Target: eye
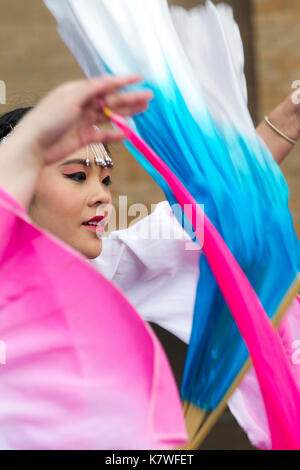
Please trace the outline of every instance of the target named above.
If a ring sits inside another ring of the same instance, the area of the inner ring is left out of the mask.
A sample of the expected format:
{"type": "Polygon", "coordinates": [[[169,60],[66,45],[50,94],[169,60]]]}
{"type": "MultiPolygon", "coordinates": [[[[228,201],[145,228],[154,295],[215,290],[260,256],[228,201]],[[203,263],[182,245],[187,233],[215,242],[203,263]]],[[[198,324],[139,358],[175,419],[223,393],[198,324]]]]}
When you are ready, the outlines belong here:
{"type": "Polygon", "coordinates": [[[84,182],[82,181],[86,180],[86,174],[83,172],[77,172],[75,173],[71,174],[67,174],[63,175],[65,176],[72,179],[77,182],[84,182]]]}
{"type": "Polygon", "coordinates": [[[111,180],[110,176],[108,176],[102,180],[102,183],[106,186],[110,186],[112,184],[112,180],[111,180]]]}

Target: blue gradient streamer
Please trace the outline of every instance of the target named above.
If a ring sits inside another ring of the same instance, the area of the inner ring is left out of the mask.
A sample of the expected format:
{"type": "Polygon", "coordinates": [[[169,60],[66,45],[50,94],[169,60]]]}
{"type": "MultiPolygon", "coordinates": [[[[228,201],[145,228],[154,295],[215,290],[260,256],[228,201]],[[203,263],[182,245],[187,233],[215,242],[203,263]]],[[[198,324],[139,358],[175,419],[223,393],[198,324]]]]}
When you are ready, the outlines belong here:
{"type": "MultiPolygon", "coordinates": [[[[136,116],[128,122],[162,159],[180,180],[199,204],[204,204],[205,213],[221,235],[255,290],[269,317],[273,318],[286,293],[299,273],[300,257],[299,246],[288,205],[289,192],[283,176],[267,147],[261,141],[249,124],[249,134],[243,134],[236,122],[229,121],[216,122],[210,113],[201,90],[193,95],[197,102],[193,102],[177,85],[173,60],[173,75],[162,45],[159,58],[161,64],[165,59],[165,66],[160,79],[144,58],[135,64],[135,54],[128,47],[128,61],[124,55],[125,44],[118,32],[116,19],[107,12],[103,5],[102,14],[106,14],[104,27],[107,21],[117,38],[113,44],[120,47],[120,54],[112,49],[122,70],[134,68],[132,72],[142,72],[147,80],[133,89],[152,88],[155,97],[146,113],[136,116]]],[[[217,407],[248,359],[248,351],[222,295],[205,257],[200,255],[200,275],[197,288],[192,331],[186,359],[181,392],[183,399],[191,402],[208,411],[217,407]]],[[[94,21],[84,22],[79,13],[72,10],[75,19],[66,18],[63,36],[76,57],[76,44],[82,43],[78,57],[86,70],[118,74],[120,70],[111,70],[110,64],[105,62],[89,38],[88,30],[94,21]],[[90,61],[84,59],[91,52],[90,61]]],[[[128,149],[163,190],[171,206],[177,201],[166,182],[143,156],[129,142],[124,142],[128,149]]],[[[139,30],[139,19],[130,18],[130,26],[135,25],[137,29],[135,38],[144,33],[139,30]]],[[[224,46],[219,23],[215,22],[216,27],[220,34],[219,44],[224,46]]],[[[96,30],[101,38],[101,24],[93,25],[96,30]]],[[[190,85],[195,84],[187,72],[185,77],[190,85]]],[[[159,41],[159,33],[153,27],[151,39],[156,33],[159,41]]],[[[177,219],[182,223],[182,214],[176,212],[177,219]]],[[[126,15],[131,10],[123,3],[126,15]]],[[[193,237],[192,226],[187,230],[193,237]]],[[[208,6],[212,12],[213,7],[209,1],[208,6]]],[[[177,65],[182,57],[179,53],[177,65]]],[[[223,46],[224,55],[228,50],[223,46]]],[[[85,11],[86,5],[80,4],[85,11]]]]}
{"type": "MultiPolygon", "coordinates": [[[[220,233],[254,288],[269,317],[273,317],[285,295],[299,272],[299,243],[294,230],[292,218],[288,208],[289,191],[281,171],[266,147],[258,140],[251,140],[239,134],[232,124],[222,128],[214,122],[208,111],[196,123],[172,78],[167,87],[173,91],[174,100],[167,99],[160,89],[152,87],[155,97],[148,112],[134,118],[135,127],[139,134],[168,165],[189,191],[199,204],[204,204],[206,214],[220,233]]],[[[210,411],[216,408],[241,370],[249,356],[248,351],[216,282],[205,257],[200,256],[200,276],[197,288],[193,326],[185,366],[181,392],[183,399],[193,403],[205,410],[210,411]]],[[[126,144],[135,157],[152,176],[164,191],[171,205],[177,201],[170,189],[148,162],[130,145],[126,144]]]]}

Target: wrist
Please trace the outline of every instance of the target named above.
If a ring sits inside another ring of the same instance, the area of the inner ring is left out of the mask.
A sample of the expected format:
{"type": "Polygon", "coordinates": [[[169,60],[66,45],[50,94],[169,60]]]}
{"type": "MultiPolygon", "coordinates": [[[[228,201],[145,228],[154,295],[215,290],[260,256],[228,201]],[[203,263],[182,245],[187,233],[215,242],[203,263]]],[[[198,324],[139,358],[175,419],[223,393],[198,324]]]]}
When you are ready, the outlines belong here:
{"type": "Polygon", "coordinates": [[[35,172],[39,173],[42,169],[44,165],[44,162],[41,150],[38,144],[38,139],[34,135],[31,130],[32,124],[29,119],[27,115],[23,120],[22,125],[15,127],[10,136],[11,138],[7,140],[7,144],[10,144],[10,152],[22,167],[24,171],[35,172]]]}
{"type": "Polygon", "coordinates": [[[22,138],[21,134],[15,128],[14,135],[10,135],[6,142],[0,145],[0,185],[26,209],[28,210],[31,202],[34,195],[36,186],[43,164],[38,151],[29,141],[29,139],[22,138]]]}
{"type": "Polygon", "coordinates": [[[271,112],[268,116],[272,124],[276,126],[282,132],[287,136],[292,139],[296,141],[300,140],[300,125],[299,110],[299,106],[292,101],[291,96],[289,96],[278,106],[271,112]]]}

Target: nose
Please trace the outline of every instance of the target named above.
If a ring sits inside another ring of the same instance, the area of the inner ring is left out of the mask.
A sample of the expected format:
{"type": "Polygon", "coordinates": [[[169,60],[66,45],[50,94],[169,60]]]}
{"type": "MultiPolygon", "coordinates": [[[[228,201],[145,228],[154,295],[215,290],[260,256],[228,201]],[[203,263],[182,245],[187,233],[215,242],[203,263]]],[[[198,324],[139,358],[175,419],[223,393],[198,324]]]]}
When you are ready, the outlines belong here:
{"type": "Polygon", "coordinates": [[[93,207],[93,206],[97,207],[101,205],[106,205],[111,203],[111,197],[110,192],[108,187],[106,188],[98,179],[93,182],[89,188],[89,192],[88,203],[89,207],[93,207]]]}

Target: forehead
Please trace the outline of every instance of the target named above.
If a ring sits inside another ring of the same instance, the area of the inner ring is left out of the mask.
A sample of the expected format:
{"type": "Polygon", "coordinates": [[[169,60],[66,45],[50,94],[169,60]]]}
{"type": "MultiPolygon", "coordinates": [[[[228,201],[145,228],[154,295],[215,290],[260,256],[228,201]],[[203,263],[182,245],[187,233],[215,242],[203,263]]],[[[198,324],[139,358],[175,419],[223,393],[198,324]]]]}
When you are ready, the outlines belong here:
{"type": "Polygon", "coordinates": [[[110,168],[114,165],[106,149],[103,145],[99,144],[92,144],[74,152],[67,157],[61,161],[56,164],[60,167],[66,165],[76,164],[80,164],[89,167],[102,167],[103,169],[110,168]]]}
{"type": "Polygon", "coordinates": [[[58,163],[58,164],[67,162],[74,159],[78,159],[85,160],[86,158],[86,147],[85,147],[76,151],[69,155],[59,162],[58,163]]]}

